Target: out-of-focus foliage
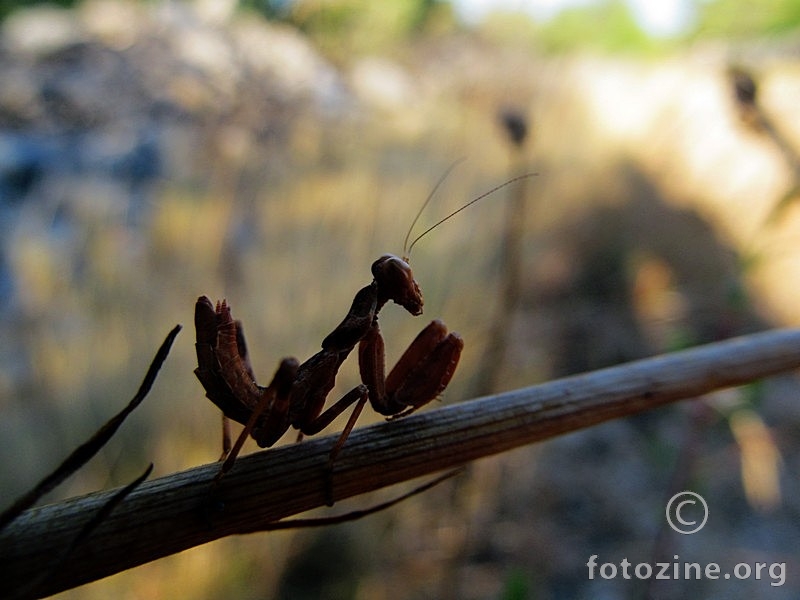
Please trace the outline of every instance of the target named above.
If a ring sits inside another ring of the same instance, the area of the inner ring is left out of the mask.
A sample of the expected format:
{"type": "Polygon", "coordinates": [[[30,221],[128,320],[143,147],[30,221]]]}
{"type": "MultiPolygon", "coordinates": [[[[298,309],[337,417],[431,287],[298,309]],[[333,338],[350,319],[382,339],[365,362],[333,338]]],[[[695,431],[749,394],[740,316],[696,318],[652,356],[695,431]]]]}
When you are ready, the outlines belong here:
{"type": "Polygon", "coordinates": [[[296,27],[308,35],[327,56],[343,61],[358,55],[389,50],[400,42],[428,30],[453,29],[455,22],[450,4],[439,0],[386,0],[382,2],[365,2],[361,0],[297,0],[293,2],[282,0],[241,0],[241,7],[252,9],[270,18],[284,21],[296,27]]]}
{"type": "Polygon", "coordinates": [[[245,9],[255,11],[269,19],[278,20],[283,20],[289,15],[291,2],[288,0],[239,0],[239,6],[245,9]]]}
{"type": "MultiPolygon", "coordinates": [[[[242,7],[253,9],[270,18],[285,21],[306,33],[326,55],[340,62],[365,53],[382,52],[421,34],[433,34],[456,30],[458,26],[450,3],[439,0],[391,0],[380,3],[366,3],[361,0],[299,0],[292,2],[281,0],[241,0],[242,7]]],[[[603,0],[592,5],[567,8],[547,22],[537,22],[526,13],[497,11],[490,14],[479,27],[490,38],[505,42],[514,41],[548,53],[562,53],[580,49],[608,52],[638,52],[651,50],[659,44],[640,29],[624,0],[603,0]]]]}
{"type": "Polygon", "coordinates": [[[620,0],[609,0],[590,6],[571,8],[563,11],[550,21],[539,28],[537,46],[548,52],[555,53],[584,48],[601,52],[640,51],[650,49],[654,43],[637,24],[626,4],[620,0]]]}
{"type": "Polygon", "coordinates": [[[800,25],[800,4],[795,0],[711,0],[698,3],[698,20],[695,36],[704,37],[749,38],[787,33],[797,30],[800,25]]]}
{"type": "Polygon", "coordinates": [[[15,10],[22,8],[45,4],[66,7],[73,7],[77,2],[77,0],[49,0],[45,1],[41,0],[0,0],[0,21],[15,10]]]}
{"type": "Polygon", "coordinates": [[[621,0],[605,0],[593,5],[567,8],[548,21],[538,22],[526,14],[517,12],[497,12],[489,15],[481,25],[481,32],[493,41],[505,44],[514,44],[545,55],[565,54],[578,51],[586,51],[607,54],[637,54],[650,53],[673,44],[673,40],[658,40],[651,37],[638,25],[626,3],[621,0]]]}

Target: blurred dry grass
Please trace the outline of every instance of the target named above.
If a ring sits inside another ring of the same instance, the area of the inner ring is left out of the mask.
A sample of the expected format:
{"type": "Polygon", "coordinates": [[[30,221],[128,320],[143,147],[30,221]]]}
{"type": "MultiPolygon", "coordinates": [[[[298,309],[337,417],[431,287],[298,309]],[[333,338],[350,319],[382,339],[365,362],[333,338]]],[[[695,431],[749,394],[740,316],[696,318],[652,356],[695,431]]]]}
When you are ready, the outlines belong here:
{"type": "MultiPolygon", "coordinates": [[[[104,187],[89,182],[61,206],[21,205],[5,251],[17,288],[3,325],[0,438],[9,459],[0,464],[0,499],[6,505],[119,407],[133,392],[159,342],[176,321],[187,325],[146,403],[99,457],[58,493],[65,496],[124,483],[152,459],[158,476],[217,458],[220,418],[193,377],[192,306],[198,294],[227,298],[245,324],[256,373],[266,381],[283,355],[309,356],[345,313],[355,291],[370,280],[369,264],[383,252],[399,253],[407,227],[434,182],[454,159],[467,156],[423,218],[428,224],[509,176],[511,153],[496,122],[497,110],[512,104],[530,117],[533,131],[529,168],[541,174],[533,183],[525,251],[524,292],[502,381],[506,388],[768,326],[797,323],[797,211],[771,231],[761,225],[789,182],[789,172],[766,141],[740,127],[728,96],[724,52],[712,48],[656,64],[585,58],[546,61],[462,38],[416,48],[405,59],[413,103],[368,107],[331,121],[303,111],[290,119],[278,152],[247,133],[249,115],[202,122],[196,130],[172,140],[181,177],[168,172],[157,182],[140,225],[130,226],[124,205],[99,199],[104,187]],[[53,230],[66,209],[71,228],[53,230]]],[[[282,532],[220,541],[68,593],[63,598],[223,597],[500,598],[512,583],[540,598],[587,597],[583,565],[595,547],[648,560],[665,486],[689,416],[679,408],[480,462],[464,478],[367,521],[316,532],[282,532]]],[[[425,318],[440,317],[467,340],[466,355],[444,402],[467,399],[494,305],[502,194],[474,206],[416,246],[412,263],[425,295],[425,318]]],[[[690,479],[701,482],[721,511],[724,502],[767,537],[798,509],[797,452],[800,430],[796,383],[786,380],[751,391],[785,461],[782,502],[771,520],[748,508],[739,484],[738,449],[717,412],[690,479]]],[[[797,140],[797,77],[794,67],[772,59],[762,69],[766,104],[797,140]]],[[[721,523],[705,549],[685,549],[720,563],[756,550],[742,530],[721,523]]],[[[391,306],[381,316],[391,364],[424,323],[391,306]]],[[[798,555],[785,550],[800,534],[795,527],[762,553],[797,565],[798,555]]],[[[763,587],[714,588],[715,597],[744,597],[763,587]]],[[[352,363],[340,374],[336,397],[358,381],[352,363]]]]}

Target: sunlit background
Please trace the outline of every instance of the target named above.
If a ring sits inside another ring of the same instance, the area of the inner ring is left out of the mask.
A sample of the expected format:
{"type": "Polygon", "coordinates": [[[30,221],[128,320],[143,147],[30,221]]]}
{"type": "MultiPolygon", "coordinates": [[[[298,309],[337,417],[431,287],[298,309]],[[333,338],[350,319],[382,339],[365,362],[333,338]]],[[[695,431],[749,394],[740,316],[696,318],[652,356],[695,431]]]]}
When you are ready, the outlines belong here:
{"type": "MultiPolygon", "coordinates": [[[[382,253],[399,253],[415,213],[443,172],[463,157],[421,218],[418,232],[479,194],[520,173],[539,173],[478,203],[418,242],[411,261],[425,296],[425,316],[416,320],[394,305],[380,313],[391,363],[430,318],[441,318],[467,341],[462,364],[441,402],[449,403],[762,329],[800,324],[800,111],[800,4],[796,0],[570,1],[299,0],[19,2],[0,4],[0,332],[0,505],[9,505],[130,399],[162,339],[176,322],[185,326],[151,394],[101,453],[46,501],[126,484],[154,461],[155,477],[216,460],[220,451],[220,416],[194,377],[193,305],[197,296],[226,297],[245,326],[256,373],[264,384],[283,356],[309,357],[345,314],[356,291],[370,281],[369,264],[382,253]]],[[[800,385],[786,375],[476,462],[464,475],[385,513],[324,530],[259,534],[221,540],[66,593],[62,598],[504,598],[797,598],[800,593],[800,385]],[[731,567],[739,562],[786,562],[786,580],[659,581],[588,579],[587,560],[595,553],[602,562],[684,560],[731,567]],[[669,536],[662,514],[667,497],[684,487],[703,493],[712,511],[706,530],[694,536],[669,536]]],[[[341,370],[334,399],[359,382],[354,358],[341,370]]],[[[399,493],[391,489],[335,508],[364,507],[399,493]]]]}

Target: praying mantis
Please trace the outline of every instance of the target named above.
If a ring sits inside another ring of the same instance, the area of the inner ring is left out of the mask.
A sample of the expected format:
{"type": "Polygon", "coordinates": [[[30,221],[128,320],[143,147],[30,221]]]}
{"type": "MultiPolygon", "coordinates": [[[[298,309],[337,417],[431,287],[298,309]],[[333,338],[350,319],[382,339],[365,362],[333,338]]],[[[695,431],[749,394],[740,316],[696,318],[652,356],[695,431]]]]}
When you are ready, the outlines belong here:
{"type": "Polygon", "coordinates": [[[261,448],[273,446],[290,427],[299,431],[298,438],[320,432],[350,407],[355,405],[344,428],[329,454],[329,464],[333,464],[367,402],[378,413],[390,419],[402,418],[424,406],[443,393],[456,370],[464,345],[459,334],[449,331],[441,320],[433,320],[417,336],[387,375],[385,363],[385,344],[378,322],[378,314],[390,300],[415,317],[423,313],[423,295],[411,269],[409,256],[412,248],[422,237],[467,207],[508,185],[531,174],[515,177],[479,196],[431,226],[408,244],[408,239],[416,221],[455,163],[440,179],[418,213],[407,234],[403,258],[388,253],[374,261],[371,267],[372,281],[357,292],[345,319],[322,341],[321,350],[302,363],[292,357],[282,359],[270,383],[265,387],[258,384],[251,365],[241,322],[234,320],[229,304],[224,300],[215,304],[203,295],[195,303],[196,350],[198,365],[194,372],[206,391],[206,396],[230,419],[243,424],[244,428],[231,449],[224,444],[221,468],[215,480],[219,480],[232,466],[246,438],[251,435],[261,448]],[[357,345],[361,383],[328,408],[324,408],[340,367],[357,345]]]}

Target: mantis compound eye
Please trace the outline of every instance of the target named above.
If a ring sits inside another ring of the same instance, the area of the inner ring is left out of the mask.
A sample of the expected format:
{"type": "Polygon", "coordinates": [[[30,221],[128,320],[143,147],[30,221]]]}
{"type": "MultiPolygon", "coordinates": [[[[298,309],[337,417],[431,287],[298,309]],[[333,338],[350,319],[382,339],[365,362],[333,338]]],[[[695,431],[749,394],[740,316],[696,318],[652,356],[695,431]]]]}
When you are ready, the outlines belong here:
{"type": "Polygon", "coordinates": [[[371,268],[373,276],[378,285],[380,299],[390,300],[402,306],[410,313],[416,316],[422,314],[423,300],[421,291],[414,277],[410,265],[404,260],[394,255],[387,254],[375,261],[371,268]]]}

